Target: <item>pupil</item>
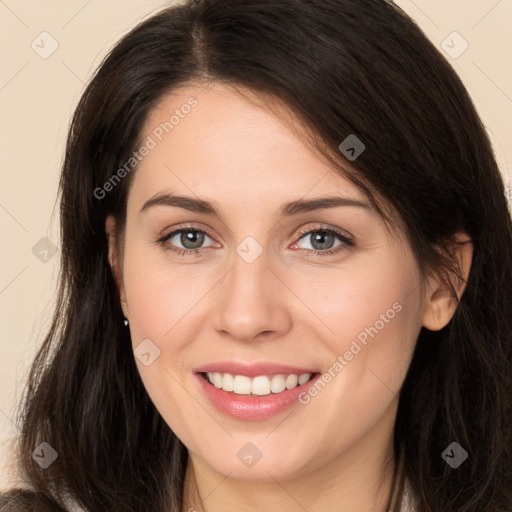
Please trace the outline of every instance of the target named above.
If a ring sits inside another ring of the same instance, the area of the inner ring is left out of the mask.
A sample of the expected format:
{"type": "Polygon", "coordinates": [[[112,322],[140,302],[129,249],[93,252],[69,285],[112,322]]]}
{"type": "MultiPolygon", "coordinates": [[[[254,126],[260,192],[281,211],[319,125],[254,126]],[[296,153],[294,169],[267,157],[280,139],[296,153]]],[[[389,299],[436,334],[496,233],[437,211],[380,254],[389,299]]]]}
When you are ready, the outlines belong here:
{"type": "Polygon", "coordinates": [[[315,234],[317,235],[313,235],[313,240],[312,244],[314,248],[319,250],[324,249],[328,249],[332,247],[332,243],[334,240],[334,235],[325,231],[319,231],[315,234]]]}
{"type": "Polygon", "coordinates": [[[204,234],[200,232],[196,231],[184,231],[181,235],[181,242],[184,247],[191,249],[200,248],[204,240],[204,234]]]}

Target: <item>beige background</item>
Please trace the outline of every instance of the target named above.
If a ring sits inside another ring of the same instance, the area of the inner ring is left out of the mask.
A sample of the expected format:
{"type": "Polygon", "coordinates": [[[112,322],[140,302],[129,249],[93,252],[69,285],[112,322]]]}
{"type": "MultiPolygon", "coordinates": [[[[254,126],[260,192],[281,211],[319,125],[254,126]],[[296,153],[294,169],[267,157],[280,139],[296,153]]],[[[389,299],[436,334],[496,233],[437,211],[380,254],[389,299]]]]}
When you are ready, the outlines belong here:
{"type": "MultiPolygon", "coordinates": [[[[0,292],[1,337],[0,354],[0,489],[7,487],[12,478],[9,459],[9,445],[18,430],[12,419],[30,362],[50,320],[58,266],[59,252],[52,258],[51,245],[41,246],[33,254],[32,249],[45,236],[58,246],[58,210],[54,211],[59,172],[68,124],[73,110],[92,72],[115,41],[136,23],[169,3],[155,0],[74,0],[68,1],[0,0],[1,47],[0,92],[1,135],[0,140],[0,219],[1,241],[0,292]],[[59,46],[47,59],[39,55],[52,49],[52,44],[59,46]]],[[[463,80],[474,100],[491,137],[500,166],[507,183],[512,183],[512,85],[511,48],[512,0],[398,0],[398,4],[415,19],[442,53],[444,45],[451,54],[448,58],[463,80]],[[458,57],[455,53],[463,49],[464,41],[454,31],[458,32],[470,47],[458,57]]]]}

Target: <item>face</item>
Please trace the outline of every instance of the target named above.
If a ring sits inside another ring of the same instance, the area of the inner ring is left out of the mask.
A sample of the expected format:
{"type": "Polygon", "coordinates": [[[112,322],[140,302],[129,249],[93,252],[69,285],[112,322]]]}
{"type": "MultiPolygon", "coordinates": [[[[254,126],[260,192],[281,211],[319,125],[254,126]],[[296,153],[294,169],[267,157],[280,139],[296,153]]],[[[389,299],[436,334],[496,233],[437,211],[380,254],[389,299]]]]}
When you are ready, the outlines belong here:
{"type": "MultiPolygon", "coordinates": [[[[397,395],[406,374],[425,311],[418,269],[407,241],[387,230],[384,223],[357,187],[318,158],[271,109],[260,108],[220,84],[206,87],[190,84],[164,97],[148,118],[141,139],[148,149],[136,168],[128,198],[123,254],[111,253],[141,379],[157,410],[199,463],[221,473],[244,479],[293,478],[352,455],[356,447],[372,450],[389,442],[398,400],[397,395]],[[330,203],[311,201],[334,197],[330,203]]],[[[106,228],[114,229],[112,218],[106,228]]]]}

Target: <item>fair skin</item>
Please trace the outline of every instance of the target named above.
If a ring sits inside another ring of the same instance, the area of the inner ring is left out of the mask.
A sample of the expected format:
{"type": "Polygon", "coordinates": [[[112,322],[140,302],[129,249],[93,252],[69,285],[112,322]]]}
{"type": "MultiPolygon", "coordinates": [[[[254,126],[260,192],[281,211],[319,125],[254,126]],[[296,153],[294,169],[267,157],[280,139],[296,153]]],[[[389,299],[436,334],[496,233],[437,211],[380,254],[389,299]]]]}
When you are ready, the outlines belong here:
{"type": "MultiPolygon", "coordinates": [[[[400,388],[405,377],[421,326],[437,331],[448,323],[457,305],[441,276],[432,276],[423,288],[418,268],[407,240],[387,230],[382,218],[369,206],[336,206],[279,218],[278,211],[286,202],[333,196],[369,203],[356,186],[319,159],[271,109],[260,109],[224,86],[190,84],[165,96],[147,119],[140,140],[144,140],[192,96],[199,104],[138,164],[128,196],[126,225],[121,253],[117,250],[115,220],[109,216],[105,227],[110,236],[110,260],[119,288],[124,313],[128,321],[134,350],[146,338],[159,348],[160,354],[148,367],[136,359],[143,384],[160,414],[189,450],[183,511],[201,510],[191,471],[195,473],[198,491],[208,512],[259,511],[385,511],[391,488],[393,465],[386,467],[385,461],[392,456],[391,442],[400,388]],[[298,403],[281,414],[259,421],[239,419],[222,413],[204,396],[192,369],[216,361],[273,362],[328,371],[339,355],[346,354],[355,338],[397,303],[402,307],[350,362],[306,406],[298,403]],[[160,203],[140,211],[149,198],[170,193],[215,203],[223,218],[160,203]],[[199,254],[180,256],[168,248],[192,251],[176,235],[162,244],[156,240],[190,223],[206,232],[199,254]],[[299,230],[321,229],[337,229],[355,243],[351,247],[333,233],[333,254],[324,255],[311,234],[299,234],[299,230]],[[262,254],[249,264],[235,249],[250,235],[262,249],[262,254]],[[263,454],[251,468],[241,463],[236,453],[249,441],[263,454]]],[[[467,272],[471,259],[470,243],[460,249],[460,261],[467,272]]]]}

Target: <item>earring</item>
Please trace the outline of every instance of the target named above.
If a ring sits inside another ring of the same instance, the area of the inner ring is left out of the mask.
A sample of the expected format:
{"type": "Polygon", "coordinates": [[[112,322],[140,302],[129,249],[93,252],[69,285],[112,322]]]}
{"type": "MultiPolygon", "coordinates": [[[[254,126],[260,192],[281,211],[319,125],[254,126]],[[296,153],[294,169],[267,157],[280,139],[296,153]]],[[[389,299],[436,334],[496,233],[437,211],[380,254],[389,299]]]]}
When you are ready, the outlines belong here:
{"type": "Polygon", "coordinates": [[[124,322],[124,326],[128,326],[129,323],[127,319],[125,317],[124,322]]]}

